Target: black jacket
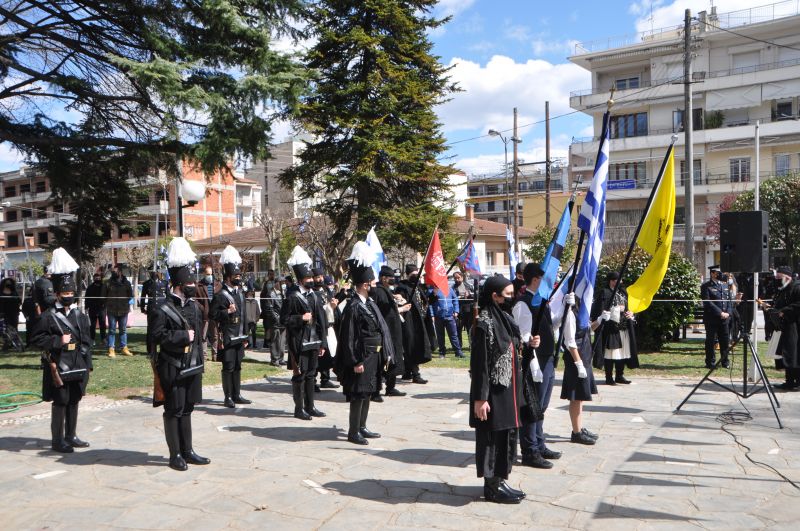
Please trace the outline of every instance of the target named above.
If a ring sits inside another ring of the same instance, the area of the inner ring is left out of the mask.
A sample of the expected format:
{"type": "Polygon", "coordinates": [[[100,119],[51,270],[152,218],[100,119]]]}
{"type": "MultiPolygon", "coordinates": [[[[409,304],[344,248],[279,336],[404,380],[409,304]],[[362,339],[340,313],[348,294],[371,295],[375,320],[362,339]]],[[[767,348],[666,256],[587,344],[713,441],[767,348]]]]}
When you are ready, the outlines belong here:
{"type": "MultiPolygon", "coordinates": [[[[394,299],[394,294],[387,288],[379,284],[375,287],[374,300],[382,315],[387,325],[390,334],[394,352],[393,364],[390,368],[390,374],[401,375],[404,371],[403,354],[404,356],[402,319],[397,304],[394,299]]],[[[404,315],[408,315],[407,311],[404,315]]]]}
{"type": "Polygon", "coordinates": [[[132,286],[126,277],[121,277],[117,280],[111,279],[103,285],[102,296],[105,300],[107,313],[112,316],[120,317],[129,313],[130,309],[129,301],[133,296],[133,291],[132,286]]]}
{"type": "Polygon", "coordinates": [[[321,342],[321,348],[328,349],[327,340],[327,319],[321,296],[312,290],[314,305],[309,304],[309,300],[299,289],[287,295],[283,303],[281,311],[280,322],[286,327],[288,336],[287,341],[289,353],[295,356],[303,352],[302,345],[304,341],[309,341],[312,336],[311,326],[315,328],[317,337],[321,342]],[[302,315],[308,312],[312,313],[312,321],[308,323],[302,320],[302,315]]]}
{"type": "Polygon", "coordinates": [[[244,295],[242,287],[232,292],[228,285],[223,284],[222,288],[214,296],[210,305],[210,318],[217,323],[223,339],[223,346],[227,348],[232,345],[232,339],[246,334],[246,317],[244,311],[244,295]],[[228,309],[231,303],[235,305],[236,311],[232,313],[228,313],[228,309]]]}
{"type": "Polygon", "coordinates": [[[779,289],[774,297],[773,307],[766,311],[766,317],[774,326],[774,330],[781,330],[781,335],[778,347],[778,354],[783,356],[783,367],[796,369],[800,367],[800,282],[794,281],[784,289],[779,289]]]}
{"type": "MultiPolygon", "coordinates": [[[[63,309],[51,307],[38,318],[32,331],[31,343],[51,356],[61,370],[93,369],[92,358],[91,338],[89,331],[90,325],[88,317],[75,307],[64,315],[63,309]],[[70,334],[72,338],[71,346],[62,344],[62,338],[63,334],[70,334]],[[61,318],[57,316],[56,312],[61,313],[61,318]]],[[[52,400],[53,394],[57,392],[54,386],[49,366],[44,365],[43,392],[43,400],[48,401],[52,400]]],[[[86,387],[89,378],[88,373],[80,384],[81,393],[85,394],[86,387]]]]}
{"type": "Polygon", "coordinates": [[[166,283],[158,279],[154,280],[151,278],[142,283],[142,289],[141,296],[138,303],[139,307],[143,313],[148,313],[155,308],[157,303],[161,301],[165,298],[167,289],[166,283]]]}
{"type": "Polygon", "coordinates": [[[98,312],[105,309],[105,300],[102,293],[103,289],[103,282],[92,282],[87,288],[85,292],[85,306],[87,311],[98,312]]]}
{"type": "Polygon", "coordinates": [[[431,320],[427,318],[427,300],[421,291],[420,286],[414,291],[412,282],[403,279],[396,287],[395,292],[401,295],[404,299],[412,304],[412,308],[405,314],[403,326],[404,334],[404,351],[407,363],[420,364],[426,363],[432,359],[432,352],[429,337],[433,332],[431,320]]]}

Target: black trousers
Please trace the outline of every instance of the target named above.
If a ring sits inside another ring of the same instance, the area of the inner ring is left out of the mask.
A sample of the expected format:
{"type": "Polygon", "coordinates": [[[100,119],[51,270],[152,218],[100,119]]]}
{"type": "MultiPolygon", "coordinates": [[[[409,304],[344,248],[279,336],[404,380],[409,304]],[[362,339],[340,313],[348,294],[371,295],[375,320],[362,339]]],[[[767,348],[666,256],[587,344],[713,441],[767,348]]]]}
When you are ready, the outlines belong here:
{"type": "Polygon", "coordinates": [[[292,375],[292,382],[302,382],[308,380],[314,381],[315,379],[318,366],[319,355],[319,351],[308,351],[298,354],[290,353],[290,357],[293,371],[295,368],[299,369],[297,374],[292,375]]]}
{"type": "Polygon", "coordinates": [[[705,358],[706,364],[714,364],[716,359],[714,347],[717,341],[719,342],[721,359],[723,362],[728,360],[730,336],[729,335],[729,324],[728,320],[714,319],[703,322],[706,330],[705,349],[705,358]]]}
{"type": "Polygon", "coordinates": [[[101,341],[106,340],[106,313],[105,309],[95,310],[90,309],[88,313],[91,325],[90,328],[90,336],[93,341],[96,336],[96,329],[99,322],[100,336],[101,341]]]}
{"type": "Polygon", "coordinates": [[[240,372],[242,368],[242,363],[244,356],[244,348],[242,344],[235,346],[226,348],[219,353],[218,352],[218,357],[222,362],[222,372],[226,372],[231,373],[236,372],[240,372]]]}
{"type": "Polygon", "coordinates": [[[476,436],[476,465],[478,477],[508,479],[517,455],[517,449],[518,429],[494,431],[479,428],[475,430],[476,436]]]}

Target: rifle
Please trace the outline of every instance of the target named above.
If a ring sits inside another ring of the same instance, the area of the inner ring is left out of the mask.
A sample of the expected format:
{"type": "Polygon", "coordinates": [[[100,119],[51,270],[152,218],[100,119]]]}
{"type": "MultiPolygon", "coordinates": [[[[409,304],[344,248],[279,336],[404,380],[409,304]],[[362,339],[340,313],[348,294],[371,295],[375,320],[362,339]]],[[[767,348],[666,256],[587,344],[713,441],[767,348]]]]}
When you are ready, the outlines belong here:
{"type": "Polygon", "coordinates": [[[164,404],[166,400],[165,393],[162,386],[157,370],[156,361],[158,354],[157,352],[156,355],[152,357],[150,361],[153,372],[153,407],[157,407],[164,404]]]}
{"type": "Polygon", "coordinates": [[[64,387],[64,383],[62,379],[58,370],[58,367],[56,362],[50,353],[43,353],[42,358],[43,362],[49,366],[53,383],[56,388],[60,388],[64,387]]]}

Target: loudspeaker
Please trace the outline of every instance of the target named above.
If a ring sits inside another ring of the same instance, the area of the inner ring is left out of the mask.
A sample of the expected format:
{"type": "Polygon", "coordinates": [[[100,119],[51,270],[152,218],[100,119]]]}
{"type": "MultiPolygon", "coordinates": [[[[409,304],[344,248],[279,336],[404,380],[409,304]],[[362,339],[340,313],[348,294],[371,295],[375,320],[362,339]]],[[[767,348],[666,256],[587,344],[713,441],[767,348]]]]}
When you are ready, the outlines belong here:
{"type": "Polygon", "coordinates": [[[757,273],[767,270],[769,263],[768,252],[769,242],[768,214],[764,211],[743,211],[741,212],[725,212],[720,214],[720,266],[723,272],[750,273],[757,273]]]}

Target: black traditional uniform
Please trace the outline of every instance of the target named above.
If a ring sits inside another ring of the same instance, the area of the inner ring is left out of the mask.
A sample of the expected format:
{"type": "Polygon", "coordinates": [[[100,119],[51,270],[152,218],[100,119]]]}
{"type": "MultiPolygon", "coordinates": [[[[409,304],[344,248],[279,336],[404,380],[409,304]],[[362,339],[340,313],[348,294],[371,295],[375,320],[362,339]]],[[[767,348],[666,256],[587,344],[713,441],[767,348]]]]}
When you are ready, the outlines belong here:
{"type": "MultiPolygon", "coordinates": [[[[370,297],[357,293],[348,302],[343,312],[342,321],[335,360],[335,366],[346,399],[350,404],[348,440],[356,444],[368,444],[367,439],[381,437],[377,433],[370,431],[366,426],[371,397],[379,388],[381,372],[395,357],[392,338],[388,327],[376,303],[370,297]],[[363,372],[355,372],[356,367],[363,367],[363,372]]],[[[363,266],[354,262],[350,262],[350,275],[354,285],[362,285],[375,279],[374,272],[370,265],[363,266]]],[[[355,245],[359,246],[364,242],[359,242],[355,245]]]]}
{"type": "Polygon", "coordinates": [[[701,285],[701,298],[703,302],[703,322],[706,330],[705,349],[705,361],[706,367],[711,368],[716,364],[715,345],[718,341],[720,348],[721,363],[726,369],[729,365],[728,357],[729,351],[729,326],[728,322],[732,309],[726,286],[713,278],[714,271],[719,272],[719,266],[711,266],[712,278],[701,285]],[[722,318],[722,313],[729,314],[726,318],[722,318]]]}
{"type": "MultiPolygon", "coordinates": [[[[383,375],[386,386],[386,396],[404,396],[404,393],[396,389],[396,383],[397,377],[403,375],[405,370],[404,357],[403,334],[403,321],[397,303],[394,298],[394,293],[387,287],[379,283],[375,288],[372,296],[388,327],[393,345],[394,354],[393,361],[383,375]]],[[[380,272],[380,276],[393,277],[394,271],[384,265],[380,272]]],[[[404,315],[408,316],[408,311],[404,315]]]]}
{"type": "MultiPolygon", "coordinates": [[[[800,282],[791,280],[788,284],[780,286],[774,297],[773,306],[765,311],[766,317],[776,330],[781,332],[776,354],[782,356],[778,361],[778,368],[785,370],[786,382],[777,387],[786,390],[791,390],[800,387],[800,282]]],[[[792,273],[791,268],[783,267],[777,271],[789,277],[792,273]]]]}
{"type": "MultiPolygon", "coordinates": [[[[286,327],[290,366],[293,371],[292,383],[293,387],[293,397],[295,408],[294,417],[304,420],[309,420],[313,417],[325,417],[324,413],[316,409],[314,403],[314,394],[315,378],[321,349],[328,349],[327,338],[327,320],[321,296],[314,291],[312,287],[303,286],[287,294],[281,310],[281,323],[286,327]],[[307,313],[311,313],[311,321],[304,321],[302,316],[307,313]]],[[[313,277],[307,263],[292,266],[299,282],[307,281],[313,277]]]]}
{"type": "MultiPolygon", "coordinates": [[[[30,343],[43,350],[42,366],[43,370],[42,397],[44,401],[52,402],[51,430],[53,450],[64,453],[72,452],[75,447],[82,448],[90,445],[77,437],[76,433],[79,402],[85,393],[92,365],[90,326],[88,317],[75,307],[71,307],[74,297],[68,299],[61,297],[55,301],[36,318],[30,343]],[[69,343],[64,343],[64,335],[69,335],[69,343]]],[[[76,286],[73,276],[74,271],[67,273],[52,273],[53,282],[40,291],[39,304],[51,304],[49,296],[58,293],[75,292],[76,286]]],[[[69,255],[61,248],[54,251],[52,267],[60,260],[55,253],[69,255]]]]}
{"type": "Polygon", "coordinates": [[[217,355],[222,364],[222,381],[224,396],[224,406],[232,408],[238,403],[251,403],[241,397],[241,372],[245,346],[248,337],[245,328],[244,301],[244,294],[241,286],[230,286],[227,280],[213,297],[210,308],[210,318],[215,321],[222,339],[222,349],[217,355]],[[236,308],[233,312],[228,312],[231,304],[236,308]]]}
{"type": "MultiPolygon", "coordinates": [[[[166,283],[160,280],[156,272],[151,272],[151,277],[142,284],[142,290],[138,305],[141,311],[148,316],[148,330],[151,330],[149,325],[151,318],[151,314],[158,304],[163,301],[166,295],[167,289],[166,283]]],[[[148,333],[146,337],[146,346],[148,355],[152,356],[156,351],[156,343],[151,334],[148,333]]]]}
{"type": "Polygon", "coordinates": [[[432,349],[429,335],[434,334],[432,323],[428,317],[428,301],[427,296],[412,276],[419,268],[409,263],[406,267],[406,274],[407,278],[399,283],[396,288],[396,292],[412,304],[411,310],[404,315],[403,330],[403,336],[405,371],[404,379],[412,379],[414,383],[428,383],[420,376],[419,365],[429,362],[432,358],[432,349]]]}

